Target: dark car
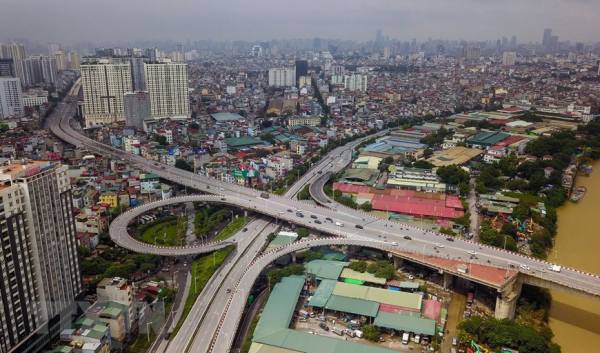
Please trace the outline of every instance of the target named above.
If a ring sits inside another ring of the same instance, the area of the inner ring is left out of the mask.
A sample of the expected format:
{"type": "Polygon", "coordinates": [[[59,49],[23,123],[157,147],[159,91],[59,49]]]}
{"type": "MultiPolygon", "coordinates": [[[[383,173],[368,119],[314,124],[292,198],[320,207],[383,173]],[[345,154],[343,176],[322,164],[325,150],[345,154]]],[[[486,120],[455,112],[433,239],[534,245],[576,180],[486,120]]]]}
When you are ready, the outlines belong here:
{"type": "Polygon", "coordinates": [[[226,201],[226,198],[221,198],[221,201],[226,201]]]}
{"type": "Polygon", "coordinates": [[[447,237],[446,240],[449,241],[454,242],[454,238],[452,237],[447,237]]]}
{"type": "Polygon", "coordinates": [[[324,218],[329,221],[331,221],[333,220],[329,217],[324,218]]]}
{"type": "Polygon", "coordinates": [[[317,217],[318,216],[314,215],[309,216],[314,219],[317,219],[317,217]]]}
{"type": "Polygon", "coordinates": [[[167,169],[163,166],[163,167],[160,168],[163,170],[167,169]]]}
{"type": "Polygon", "coordinates": [[[359,229],[363,229],[363,226],[358,224],[354,226],[359,229]]]}
{"type": "Polygon", "coordinates": [[[319,325],[319,327],[325,330],[325,331],[329,331],[329,327],[324,323],[322,321],[319,325]]]}
{"type": "Polygon", "coordinates": [[[315,220],[314,223],[319,224],[323,223],[322,222],[318,220],[315,220]]]}
{"type": "Polygon", "coordinates": [[[331,200],[327,200],[328,203],[332,203],[332,201],[331,200]]]}
{"type": "Polygon", "coordinates": [[[412,240],[413,239],[409,236],[404,236],[404,239],[408,240],[412,240]]]}
{"type": "Polygon", "coordinates": [[[245,232],[249,229],[245,228],[244,227],[243,232],[245,232]]]}
{"type": "Polygon", "coordinates": [[[287,209],[287,212],[293,212],[293,210],[291,209],[287,209]]]}

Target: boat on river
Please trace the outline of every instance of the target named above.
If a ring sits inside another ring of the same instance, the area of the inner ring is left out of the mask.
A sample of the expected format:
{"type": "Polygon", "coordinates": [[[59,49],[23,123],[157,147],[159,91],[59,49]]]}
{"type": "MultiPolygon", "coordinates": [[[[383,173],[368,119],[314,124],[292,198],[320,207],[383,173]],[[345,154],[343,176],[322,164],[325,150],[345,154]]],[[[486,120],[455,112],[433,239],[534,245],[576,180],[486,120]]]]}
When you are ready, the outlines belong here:
{"type": "Polygon", "coordinates": [[[587,191],[587,188],[584,186],[580,186],[576,188],[571,197],[571,202],[575,203],[579,203],[583,198],[585,195],[587,191]]]}

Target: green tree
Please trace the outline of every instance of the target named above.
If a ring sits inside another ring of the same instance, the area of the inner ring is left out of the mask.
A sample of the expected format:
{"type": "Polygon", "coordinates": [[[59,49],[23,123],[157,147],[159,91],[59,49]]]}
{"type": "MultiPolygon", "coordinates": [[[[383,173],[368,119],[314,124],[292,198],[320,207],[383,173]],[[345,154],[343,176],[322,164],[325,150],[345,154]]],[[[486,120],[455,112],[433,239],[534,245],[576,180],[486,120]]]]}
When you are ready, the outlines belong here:
{"type": "Polygon", "coordinates": [[[177,289],[167,288],[163,288],[160,293],[158,297],[159,300],[163,300],[168,303],[174,301],[177,293],[177,289]]]}
{"type": "Polygon", "coordinates": [[[264,141],[268,142],[271,144],[276,144],[276,141],[275,136],[269,133],[268,133],[260,136],[260,139],[264,141]]]}
{"type": "Polygon", "coordinates": [[[434,152],[432,149],[431,149],[428,148],[423,151],[423,158],[427,159],[428,158],[432,156],[433,156],[434,152]]]}
{"type": "Polygon", "coordinates": [[[436,166],[435,165],[431,163],[424,160],[419,160],[412,163],[412,167],[414,168],[425,169],[432,169],[436,166]]]}
{"type": "Polygon", "coordinates": [[[351,262],[349,267],[353,270],[359,272],[363,273],[365,272],[367,268],[367,264],[366,261],[364,261],[360,260],[362,261],[357,261],[351,262]]]}
{"type": "Polygon", "coordinates": [[[363,325],[363,330],[364,338],[370,341],[377,342],[381,341],[380,340],[380,333],[378,329],[374,326],[369,324],[364,326],[363,325]]]}
{"type": "Polygon", "coordinates": [[[297,230],[298,238],[301,239],[308,236],[309,234],[309,230],[306,228],[298,228],[297,230]]]}
{"type": "Polygon", "coordinates": [[[470,190],[469,184],[465,182],[461,182],[459,185],[459,191],[461,195],[465,195],[469,194],[470,190]]]}
{"type": "Polygon", "coordinates": [[[318,252],[316,252],[309,250],[307,250],[301,253],[301,257],[303,258],[305,263],[308,262],[312,261],[316,259],[320,259],[323,257],[322,253],[318,252]]]}
{"type": "Polygon", "coordinates": [[[183,159],[176,159],[175,163],[175,167],[179,169],[185,170],[191,172],[193,172],[193,166],[188,162],[183,159]]]}
{"type": "Polygon", "coordinates": [[[364,202],[360,207],[361,209],[367,212],[372,211],[373,207],[372,209],[372,204],[369,202],[364,202]]]}
{"type": "Polygon", "coordinates": [[[154,133],[153,138],[154,140],[160,144],[160,145],[165,146],[167,145],[167,140],[166,136],[161,135],[154,133]]]}
{"type": "Polygon", "coordinates": [[[524,221],[531,216],[531,209],[528,205],[524,204],[519,204],[513,208],[512,215],[513,218],[519,220],[523,222],[524,221]]]}

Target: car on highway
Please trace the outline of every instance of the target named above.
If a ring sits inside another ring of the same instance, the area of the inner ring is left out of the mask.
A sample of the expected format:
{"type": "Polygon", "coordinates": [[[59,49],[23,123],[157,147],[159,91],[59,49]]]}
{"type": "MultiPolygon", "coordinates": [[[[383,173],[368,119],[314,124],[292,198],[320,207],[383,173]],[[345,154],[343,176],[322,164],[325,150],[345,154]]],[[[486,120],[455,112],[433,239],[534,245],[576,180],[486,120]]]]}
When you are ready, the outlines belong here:
{"type": "Polygon", "coordinates": [[[221,201],[226,201],[226,198],[221,198],[221,201]]]}
{"type": "Polygon", "coordinates": [[[318,220],[315,220],[314,223],[319,224],[323,223],[322,222],[318,220]]]}
{"type": "Polygon", "coordinates": [[[163,166],[160,168],[163,170],[167,169],[163,166]]]}
{"type": "Polygon", "coordinates": [[[314,215],[309,216],[314,219],[317,219],[317,217],[318,216],[314,215]]]}
{"type": "Polygon", "coordinates": [[[436,247],[443,248],[444,248],[444,245],[439,243],[436,243],[436,247]]]}
{"type": "Polygon", "coordinates": [[[332,201],[331,200],[327,200],[327,203],[332,203],[332,201]]]}
{"type": "Polygon", "coordinates": [[[247,228],[245,228],[241,231],[244,232],[245,232],[249,229],[247,228]]]}
{"type": "Polygon", "coordinates": [[[522,264],[518,267],[525,270],[530,270],[530,267],[524,264],[522,264]]]}
{"type": "Polygon", "coordinates": [[[324,218],[329,221],[332,221],[332,218],[328,217],[324,218]]]}
{"type": "Polygon", "coordinates": [[[543,268],[540,268],[536,269],[536,270],[542,273],[545,273],[547,271],[543,268]]]}
{"type": "Polygon", "coordinates": [[[446,240],[449,241],[454,242],[454,238],[452,237],[447,237],[446,240]]]}
{"type": "Polygon", "coordinates": [[[296,215],[301,218],[304,218],[304,215],[301,213],[297,213],[296,215]]]}
{"type": "Polygon", "coordinates": [[[229,287],[226,291],[227,293],[231,293],[231,289],[229,287]]]}
{"type": "Polygon", "coordinates": [[[468,251],[468,254],[471,255],[476,255],[478,254],[474,251],[468,251]]]}
{"type": "Polygon", "coordinates": [[[287,213],[288,212],[292,213],[294,211],[291,209],[287,209],[287,213]]]}
{"type": "Polygon", "coordinates": [[[359,229],[363,229],[363,226],[358,224],[356,224],[355,227],[359,229]]]}
{"type": "Polygon", "coordinates": [[[406,235],[405,234],[404,239],[408,240],[412,240],[412,238],[410,236],[406,235]]]}

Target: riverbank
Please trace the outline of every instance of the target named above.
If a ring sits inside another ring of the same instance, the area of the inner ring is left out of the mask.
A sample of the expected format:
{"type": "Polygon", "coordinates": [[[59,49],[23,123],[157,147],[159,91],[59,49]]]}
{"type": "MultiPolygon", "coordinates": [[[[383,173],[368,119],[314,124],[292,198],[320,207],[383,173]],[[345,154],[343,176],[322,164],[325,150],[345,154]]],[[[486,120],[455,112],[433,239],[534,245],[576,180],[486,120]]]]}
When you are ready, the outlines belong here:
{"type": "MultiPolygon", "coordinates": [[[[598,218],[600,206],[600,161],[596,161],[592,163],[594,170],[589,177],[577,176],[575,187],[582,186],[587,186],[587,194],[580,203],[575,204],[568,201],[562,206],[557,209],[558,219],[558,230],[555,240],[555,244],[548,256],[548,261],[554,262],[555,256],[559,265],[571,267],[600,275],[600,258],[598,254],[600,247],[600,234],[598,230],[598,218]]],[[[555,336],[553,341],[561,345],[563,353],[589,352],[597,351],[600,343],[600,301],[567,294],[557,291],[551,291],[553,301],[550,313],[550,326],[555,336]]]]}

